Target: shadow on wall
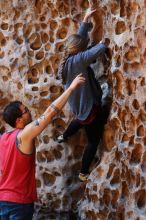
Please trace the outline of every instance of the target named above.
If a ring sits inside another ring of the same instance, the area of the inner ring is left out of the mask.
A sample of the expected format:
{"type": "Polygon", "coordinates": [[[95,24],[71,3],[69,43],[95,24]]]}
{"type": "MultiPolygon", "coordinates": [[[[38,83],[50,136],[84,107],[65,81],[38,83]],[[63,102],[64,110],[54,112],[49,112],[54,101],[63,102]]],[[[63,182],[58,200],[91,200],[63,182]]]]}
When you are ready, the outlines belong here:
{"type": "MultiPolygon", "coordinates": [[[[106,55],[104,55],[98,59],[96,63],[92,65],[95,73],[96,80],[97,79],[101,86],[103,94],[102,95],[102,108],[104,120],[104,129],[102,134],[102,138],[97,151],[97,155],[100,154],[100,158],[102,158],[102,156],[105,150],[109,150],[107,147],[109,143],[104,139],[109,140],[109,138],[107,138],[107,129],[109,126],[108,119],[109,117],[112,104],[113,96],[113,91],[112,86],[113,88],[112,81],[112,77],[110,73],[110,67],[111,53],[110,49],[107,49],[106,55]],[[105,136],[106,133],[106,138],[105,136]]],[[[112,131],[113,138],[114,140],[114,134],[112,131]]],[[[112,145],[113,147],[113,144],[112,145]]]]}
{"type": "MultiPolygon", "coordinates": [[[[104,140],[105,138],[105,132],[108,126],[108,119],[110,112],[111,107],[113,98],[113,88],[112,90],[113,85],[112,80],[112,76],[110,70],[111,63],[112,53],[111,49],[108,47],[110,44],[110,39],[106,38],[104,38],[104,32],[106,31],[103,26],[104,12],[97,1],[92,1],[93,8],[97,9],[92,19],[93,26],[90,39],[91,39],[91,42],[98,43],[101,41],[104,42],[107,46],[107,48],[104,55],[99,57],[96,62],[92,64],[92,68],[94,69],[95,76],[98,81],[100,84],[103,92],[102,99],[102,105],[104,114],[105,124],[103,133],[103,137],[99,147],[98,148],[101,152],[102,154],[104,150],[109,150],[105,146],[109,144],[104,140]],[[104,145],[104,149],[103,148],[104,145]]],[[[114,140],[114,135],[113,138],[114,140]]]]}
{"type": "MultiPolygon", "coordinates": [[[[98,80],[101,86],[103,93],[102,99],[103,109],[105,109],[106,115],[104,116],[108,118],[109,112],[110,114],[110,109],[112,102],[112,80],[110,72],[110,61],[112,57],[112,52],[110,48],[107,48],[105,53],[102,57],[99,57],[96,63],[94,63],[92,67],[93,67],[95,74],[96,79],[98,80]]],[[[97,43],[101,42],[100,41],[104,42],[107,46],[110,44],[110,39],[106,38],[104,40],[104,31],[105,31],[103,26],[104,12],[102,8],[100,7],[99,2],[96,1],[98,0],[90,0],[90,3],[93,8],[96,8],[96,12],[93,15],[92,19],[93,27],[91,33],[90,32],[91,35],[90,40],[91,38],[91,43],[94,42],[94,44],[97,43]]],[[[80,5],[82,1],[80,0],[80,5]]]]}

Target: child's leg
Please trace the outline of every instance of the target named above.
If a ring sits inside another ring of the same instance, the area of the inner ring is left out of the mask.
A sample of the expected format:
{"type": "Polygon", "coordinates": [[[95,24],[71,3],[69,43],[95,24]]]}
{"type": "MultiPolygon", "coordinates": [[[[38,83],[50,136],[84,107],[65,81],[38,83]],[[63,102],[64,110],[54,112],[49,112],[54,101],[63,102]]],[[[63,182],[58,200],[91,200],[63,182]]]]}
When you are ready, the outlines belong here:
{"type": "Polygon", "coordinates": [[[79,129],[83,127],[83,125],[79,123],[80,122],[76,119],[72,121],[71,122],[68,127],[63,134],[63,138],[66,139],[76,133],[79,129]]]}
{"type": "Polygon", "coordinates": [[[89,173],[89,169],[93,159],[95,156],[97,149],[99,143],[102,136],[103,128],[103,124],[100,122],[102,121],[100,115],[100,114],[96,116],[96,117],[89,125],[85,125],[85,128],[88,140],[88,144],[85,147],[84,154],[83,152],[82,164],[81,173],[85,174],[89,173]]]}

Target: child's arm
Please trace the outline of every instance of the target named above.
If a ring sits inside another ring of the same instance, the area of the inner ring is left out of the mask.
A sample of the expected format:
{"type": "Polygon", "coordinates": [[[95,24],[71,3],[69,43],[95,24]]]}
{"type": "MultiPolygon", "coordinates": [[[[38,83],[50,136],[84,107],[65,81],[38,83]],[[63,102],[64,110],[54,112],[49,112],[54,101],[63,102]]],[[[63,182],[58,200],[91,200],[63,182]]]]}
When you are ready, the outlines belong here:
{"type": "Polygon", "coordinates": [[[88,33],[91,29],[92,27],[92,23],[88,23],[88,20],[93,14],[96,10],[97,9],[91,10],[91,8],[90,8],[87,10],[82,22],[81,23],[81,24],[77,33],[78,34],[83,37],[87,39],[88,37],[88,33]]]}

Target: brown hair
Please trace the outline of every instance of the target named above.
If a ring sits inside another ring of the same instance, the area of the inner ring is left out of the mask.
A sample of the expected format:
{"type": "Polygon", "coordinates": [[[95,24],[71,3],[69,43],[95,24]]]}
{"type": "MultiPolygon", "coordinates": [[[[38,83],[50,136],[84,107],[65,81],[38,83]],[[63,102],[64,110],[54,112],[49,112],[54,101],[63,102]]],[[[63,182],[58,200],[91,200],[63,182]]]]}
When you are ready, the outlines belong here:
{"type": "Polygon", "coordinates": [[[87,48],[87,44],[88,44],[87,40],[82,37],[78,34],[74,34],[69,36],[65,43],[63,57],[60,64],[59,69],[59,76],[62,80],[62,82],[64,85],[66,81],[64,72],[63,69],[64,71],[64,66],[66,62],[70,55],[71,56],[77,54],[79,52],[83,51],[87,48]]]}

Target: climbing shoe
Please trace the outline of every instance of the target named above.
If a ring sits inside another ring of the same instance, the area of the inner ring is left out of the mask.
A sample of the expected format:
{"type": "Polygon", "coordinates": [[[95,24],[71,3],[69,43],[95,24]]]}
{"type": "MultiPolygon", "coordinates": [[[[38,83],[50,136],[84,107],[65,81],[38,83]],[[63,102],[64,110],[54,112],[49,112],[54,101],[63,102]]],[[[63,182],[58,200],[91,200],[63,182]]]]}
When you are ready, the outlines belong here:
{"type": "Polygon", "coordinates": [[[89,174],[87,174],[79,173],[79,180],[83,182],[84,182],[88,180],[89,174]]]}
{"type": "Polygon", "coordinates": [[[62,136],[64,135],[61,135],[55,138],[55,140],[56,142],[61,143],[65,141],[64,137],[62,136]]]}

